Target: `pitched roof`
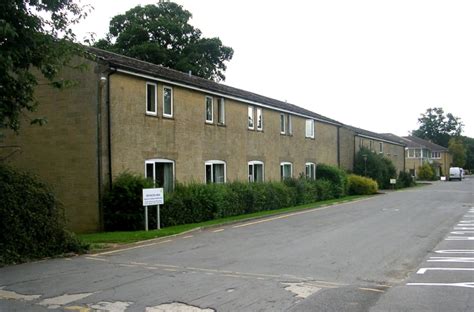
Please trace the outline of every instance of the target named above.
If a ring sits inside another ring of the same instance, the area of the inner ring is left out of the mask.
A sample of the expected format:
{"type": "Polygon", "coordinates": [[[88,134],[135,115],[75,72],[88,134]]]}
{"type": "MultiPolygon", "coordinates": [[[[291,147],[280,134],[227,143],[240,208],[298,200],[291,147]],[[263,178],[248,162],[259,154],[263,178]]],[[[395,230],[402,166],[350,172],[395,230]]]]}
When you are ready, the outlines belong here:
{"type": "Polygon", "coordinates": [[[406,146],[405,142],[399,140],[387,134],[376,133],[363,129],[347,125],[343,126],[355,132],[356,134],[370,138],[376,139],[378,140],[387,142],[392,144],[406,146]]]}
{"type": "Polygon", "coordinates": [[[164,79],[177,83],[206,90],[210,92],[214,92],[244,100],[253,102],[271,107],[278,110],[282,110],[309,117],[325,122],[337,125],[343,125],[337,121],[313,112],[295,105],[243,90],[232,87],[206,79],[181,72],[158,65],[128,57],[100,49],[91,47],[87,47],[88,52],[99,59],[106,62],[112,67],[118,68],[136,73],[164,79]]]}
{"type": "Polygon", "coordinates": [[[439,145],[431,142],[427,140],[414,136],[405,136],[403,138],[412,143],[409,143],[411,144],[406,146],[411,147],[418,147],[422,146],[429,149],[433,151],[448,151],[448,148],[439,145]]]}

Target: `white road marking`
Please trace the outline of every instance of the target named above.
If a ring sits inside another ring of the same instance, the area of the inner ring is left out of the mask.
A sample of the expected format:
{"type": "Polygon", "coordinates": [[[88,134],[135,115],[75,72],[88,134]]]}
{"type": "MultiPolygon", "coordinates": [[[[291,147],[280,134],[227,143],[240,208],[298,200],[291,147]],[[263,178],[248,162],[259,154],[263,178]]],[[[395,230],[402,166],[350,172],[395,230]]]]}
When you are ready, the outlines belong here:
{"type": "Polygon", "coordinates": [[[474,231],[466,230],[468,231],[456,231],[450,232],[451,234],[456,235],[461,235],[470,234],[474,233],[474,231]]]}
{"type": "Polygon", "coordinates": [[[435,251],[435,253],[444,254],[474,254],[474,250],[465,250],[458,249],[454,250],[439,250],[435,251]]]}
{"type": "Polygon", "coordinates": [[[436,286],[453,287],[457,287],[474,288],[474,283],[472,282],[468,282],[464,283],[408,283],[405,285],[410,286],[436,286]]]}
{"type": "Polygon", "coordinates": [[[215,230],[211,231],[214,233],[216,233],[224,231],[224,229],[217,229],[215,230]]]}
{"type": "Polygon", "coordinates": [[[420,268],[417,272],[417,274],[424,274],[428,271],[474,271],[474,268],[438,268],[434,267],[432,268],[420,268]]]}
{"type": "Polygon", "coordinates": [[[92,311],[109,312],[125,312],[126,310],[133,302],[123,302],[119,301],[115,302],[107,302],[103,301],[105,302],[100,302],[96,304],[89,304],[87,305],[91,308],[95,310],[92,311]]]}
{"type": "Polygon", "coordinates": [[[75,301],[83,299],[93,294],[94,294],[94,292],[92,293],[88,293],[70,294],[66,294],[59,296],[42,300],[38,305],[47,306],[49,310],[50,309],[57,309],[64,305],[68,304],[75,301]]]}
{"type": "Polygon", "coordinates": [[[454,240],[461,241],[469,241],[474,240],[474,237],[456,237],[450,236],[445,239],[447,241],[456,241],[454,240]]]}
{"type": "Polygon", "coordinates": [[[215,310],[213,309],[208,308],[204,309],[197,307],[189,305],[183,303],[173,302],[174,303],[169,303],[163,304],[153,307],[147,307],[145,311],[146,312],[215,312],[215,310]]]}
{"type": "Polygon", "coordinates": [[[474,258],[470,257],[430,257],[430,259],[426,261],[429,262],[444,262],[463,263],[474,263],[474,258]]]}
{"type": "Polygon", "coordinates": [[[99,261],[108,262],[108,260],[106,259],[101,258],[97,257],[84,257],[89,260],[99,261]]]}
{"type": "Polygon", "coordinates": [[[283,283],[281,284],[286,285],[285,290],[287,290],[293,293],[299,298],[306,298],[315,293],[322,289],[321,288],[309,283],[305,283],[304,282],[300,283],[283,283]]]}
{"type": "Polygon", "coordinates": [[[375,292],[386,293],[384,292],[386,291],[377,289],[369,288],[360,288],[358,289],[363,290],[375,292]]]}
{"type": "Polygon", "coordinates": [[[190,235],[182,237],[184,239],[188,239],[194,237],[194,235],[190,235]]]}

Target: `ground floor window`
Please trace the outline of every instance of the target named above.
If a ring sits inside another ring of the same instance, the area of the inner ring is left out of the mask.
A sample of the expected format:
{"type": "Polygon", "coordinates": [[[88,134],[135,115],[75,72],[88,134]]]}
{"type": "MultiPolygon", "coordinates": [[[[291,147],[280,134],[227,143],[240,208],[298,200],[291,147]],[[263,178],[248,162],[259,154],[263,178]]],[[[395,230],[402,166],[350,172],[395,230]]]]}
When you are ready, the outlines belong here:
{"type": "Polygon", "coordinates": [[[292,163],[288,162],[282,162],[280,165],[281,180],[282,180],[293,177],[292,176],[292,163]]]}
{"type": "Polygon", "coordinates": [[[213,161],[206,161],[205,164],[205,179],[206,183],[225,183],[226,181],[226,163],[223,161],[215,160],[211,160],[213,161]]]}
{"type": "Polygon", "coordinates": [[[309,162],[305,164],[305,170],[306,178],[311,180],[315,180],[316,178],[316,165],[313,163],[309,162]]]}
{"type": "Polygon", "coordinates": [[[145,161],[145,176],[150,179],[154,182],[155,187],[163,188],[165,192],[171,192],[174,187],[174,161],[169,160],[165,159],[154,159],[145,161]]]}
{"type": "Polygon", "coordinates": [[[264,180],[264,166],[263,162],[259,161],[252,161],[248,163],[248,178],[249,182],[263,182],[264,180]]]}

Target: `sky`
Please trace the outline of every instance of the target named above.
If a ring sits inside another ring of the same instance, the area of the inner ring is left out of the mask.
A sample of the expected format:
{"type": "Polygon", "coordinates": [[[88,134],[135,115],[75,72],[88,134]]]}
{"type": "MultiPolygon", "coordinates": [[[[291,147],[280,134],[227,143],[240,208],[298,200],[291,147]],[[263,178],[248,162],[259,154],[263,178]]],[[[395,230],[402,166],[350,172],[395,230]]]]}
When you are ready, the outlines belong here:
{"type": "MultiPolygon", "coordinates": [[[[234,57],[227,64],[225,84],[297,105],[338,121],[378,133],[392,133],[403,136],[418,128],[418,119],[429,107],[442,107],[445,112],[461,118],[465,125],[463,134],[474,138],[474,1],[402,0],[393,1],[377,0],[315,0],[311,1],[297,0],[288,1],[246,0],[233,1],[219,0],[175,0],[194,15],[190,23],[200,29],[204,37],[219,37],[224,45],[234,48],[234,57]]],[[[137,5],[154,4],[158,1],[122,0],[107,1],[81,0],[81,4],[91,4],[95,9],[75,29],[79,40],[92,31],[98,40],[107,34],[110,19],[137,5]]]]}

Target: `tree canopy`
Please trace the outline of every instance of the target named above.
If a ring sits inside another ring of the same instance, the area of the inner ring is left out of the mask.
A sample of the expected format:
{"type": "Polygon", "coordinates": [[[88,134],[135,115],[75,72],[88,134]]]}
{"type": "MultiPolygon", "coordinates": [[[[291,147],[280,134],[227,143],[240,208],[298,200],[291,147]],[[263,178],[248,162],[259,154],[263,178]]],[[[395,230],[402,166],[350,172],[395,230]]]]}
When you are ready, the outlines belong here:
{"type": "Polygon", "coordinates": [[[448,144],[451,137],[456,136],[456,137],[461,135],[463,127],[464,126],[460,118],[456,117],[450,113],[445,114],[443,108],[428,108],[425,113],[418,118],[418,122],[420,125],[418,129],[412,131],[412,135],[429,140],[441,146],[448,147],[448,144]]]}
{"type": "MultiPolygon", "coordinates": [[[[32,0],[1,0],[0,5],[0,124],[0,129],[11,129],[18,133],[20,126],[20,119],[25,112],[35,110],[38,104],[33,95],[34,88],[38,83],[37,78],[31,69],[35,69],[49,81],[54,87],[61,87],[65,84],[60,81],[55,81],[59,70],[63,66],[70,60],[71,55],[78,52],[79,46],[72,44],[75,38],[74,34],[71,30],[71,26],[87,15],[85,8],[80,6],[73,0],[50,0],[46,1],[32,0]]],[[[32,119],[31,123],[41,123],[45,119],[32,119]]]]}
{"type": "Polygon", "coordinates": [[[464,166],[466,162],[466,149],[463,143],[460,138],[451,138],[449,141],[449,146],[448,148],[453,157],[453,166],[458,167],[464,167],[464,166]]]}
{"type": "Polygon", "coordinates": [[[174,2],[161,2],[155,5],[137,6],[129,10],[124,14],[117,15],[110,20],[109,32],[104,39],[97,41],[94,46],[106,50],[185,72],[191,71],[193,75],[217,81],[225,80],[224,72],[226,68],[225,62],[230,60],[233,55],[233,49],[223,45],[219,38],[203,38],[201,31],[188,23],[193,14],[174,2]]]}

